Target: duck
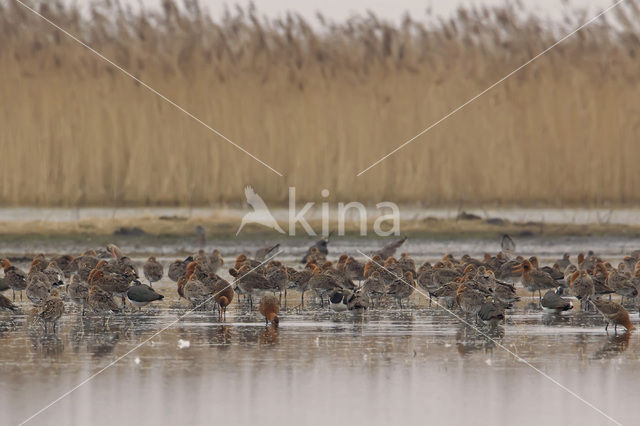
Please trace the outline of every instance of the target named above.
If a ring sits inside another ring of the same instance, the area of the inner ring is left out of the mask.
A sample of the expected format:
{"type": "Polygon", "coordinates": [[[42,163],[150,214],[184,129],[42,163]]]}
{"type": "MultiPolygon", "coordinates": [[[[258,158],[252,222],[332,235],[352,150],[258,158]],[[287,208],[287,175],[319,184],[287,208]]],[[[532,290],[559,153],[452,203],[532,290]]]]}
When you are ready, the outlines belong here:
{"type": "Polygon", "coordinates": [[[143,266],[143,272],[146,278],[149,282],[149,286],[152,287],[153,282],[159,281],[163,278],[164,269],[161,263],[157,261],[155,257],[151,255],[147,260],[143,266]]]}
{"type": "Polygon", "coordinates": [[[45,328],[45,334],[47,331],[47,326],[49,323],[53,323],[53,332],[56,332],[57,323],[64,313],[64,304],[59,294],[58,290],[54,288],[39,308],[38,314],[44,322],[45,328]]]}
{"type": "Polygon", "coordinates": [[[561,297],[562,289],[563,288],[559,287],[555,290],[548,290],[544,295],[541,302],[543,309],[557,313],[564,312],[573,309],[573,303],[568,299],[561,297]]]}
{"type": "Polygon", "coordinates": [[[622,305],[612,301],[603,301],[599,299],[593,299],[592,302],[598,311],[602,314],[606,321],[605,331],[608,331],[608,327],[612,322],[614,325],[614,332],[617,333],[617,325],[623,326],[628,332],[635,328],[631,322],[628,312],[622,305]]]}
{"type": "Polygon", "coordinates": [[[132,305],[138,307],[140,311],[142,307],[147,306],[150,302],[161,300],[165,297],[163,295],[158,293],[149,285],[142,284],[139,280],[134,280],[132,285],[126,292],[127,298],[132,305]]]}
{"type": "Polygon", "coordinates": [[[273,326],[278,327],[279,325],[279,321],[278,314],[280,309],[278,300],[275,296],[271,295],[266,295],[261,298],[259,305],[259,311],[265,318],[265,323],[267,326],[270,321],[273,326]]]}
{"type": "Polygon", "coordinates": [[[4,278],[6,283],[12,289],[13,295],[13,299],[15,302],[15,293],[17,290],[20,294],[20,299],[22,302],[22,291],[26,289],[27,285],[26,278],[26,273],[20,269],[12,265],[8,259],[4,258],[5,259],[0,260],[0,264],[3,268],[5,276],[4,278]]]}

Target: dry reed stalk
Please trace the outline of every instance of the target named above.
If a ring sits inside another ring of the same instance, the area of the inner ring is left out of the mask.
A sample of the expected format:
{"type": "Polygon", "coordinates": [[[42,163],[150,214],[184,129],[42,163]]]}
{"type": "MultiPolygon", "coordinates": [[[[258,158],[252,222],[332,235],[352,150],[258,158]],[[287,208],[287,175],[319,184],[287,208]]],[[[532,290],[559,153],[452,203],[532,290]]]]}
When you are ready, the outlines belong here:
{"type": "Polygon", "coordinates": [[[569,20],[561,26],[519,14],[509,7],[460,10],[456,18],[427,24],[408,18],[397,27],[369,15],[337,24],[321,17],[315,27],[296,16],[267,21],[254,9],[229,11],[224,19],[216,23],[192,0],[184,5],[165,0],[163,11],[130,12],[107,0],[91,7],[88,19],[72,6],[41,6],[43,13],[286,175],[281,179],[103,62],[13,2],[0,0],[0,68],[4,76],[0,81],[0,203],[6,205],[206,205],[243,202],[242,186],[251,183],[267,202],[286,203],[288,186],[296,186],[299,199],[320,200],[320,189],[329,188],[333,200],[418,202],[428,204],[575,204],[632,203],[640,201],[640,134],[638,54],[640,11],[635,3],[619,7],[615,15],[591,26],[363,176],[355,179],[356,173],[539,52],[581,23],[569,20]]]}

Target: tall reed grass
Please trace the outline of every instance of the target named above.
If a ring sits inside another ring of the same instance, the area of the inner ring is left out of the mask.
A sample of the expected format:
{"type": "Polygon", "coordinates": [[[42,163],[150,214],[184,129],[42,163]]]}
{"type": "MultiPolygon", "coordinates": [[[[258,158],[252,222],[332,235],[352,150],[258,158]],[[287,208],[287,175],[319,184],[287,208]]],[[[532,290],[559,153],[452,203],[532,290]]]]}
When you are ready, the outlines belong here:
{"type": "Polygon", "coordinates": [[[231,10],[216,22],[194,1],[165,0],[162,11],[129,10],[112,1],[94,2],[88,12],[56,3],[38,6],[42,13],[281,172],[280,178],[11,0],[0,0],[0,203],[7,205],[206,205],[242,202],[244,185],[251,184],[267,202],[286,202],[288,186],[296,186],[298,199],[321,199],[320,190],[328,188],[333,200],[417,202],[427,204],[575,204],[632,203],[640,201],[640,7],[632,0],[606,15],[361,177],[355,174],[538,53],[589,18],[584,14],[557,24],[520,13],[512,6],[460,10],[454,19],[420,22],[408,17],[395,26],[371,14],[335,23],[320,16],[314,25],[291,13],[281,20],[265,19],[255,8],[231,10]]]}

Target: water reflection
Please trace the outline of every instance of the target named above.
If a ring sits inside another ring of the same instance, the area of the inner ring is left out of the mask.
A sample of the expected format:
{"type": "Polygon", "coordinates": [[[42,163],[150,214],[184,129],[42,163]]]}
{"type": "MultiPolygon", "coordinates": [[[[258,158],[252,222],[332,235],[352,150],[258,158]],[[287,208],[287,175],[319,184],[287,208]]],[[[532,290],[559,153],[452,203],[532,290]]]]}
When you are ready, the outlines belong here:
{"type": "Polygon", "coordinates": [[[614,358],[622,353],[628,349],[631,337],[632,332],[625,332],[622,334],[610,336],[607,336],[607,341],[603,344],[602,348],[595,352],[594,357],[596,359],[614,358]]]}
{"type": "MultiPolygon", "coordinates": [[[[312,424],[331,409],[343,419],[351,418],[353,407],[367,407],[367,424],[390,424],[383,408],[385,399],[409,402],[390,409],[397,421],[421,423],[427,416],[435,422],[466,424],[472,419],[443,414],[456,411],[454,400],[442,399],[436,395],[458,395],[474,410],[490,410],[497,400],[508,400],[508,418],[519,418],[519,424],[533,424],[543,421],[558,422],[558,418],[545,417],[546,413],[563,413],[560,420],[570,423],[572,416],[584,414],[584,405],[559,391],[546,380],[538,381],[536,373],[497,345],[501,344],[568,386],[579,376],[582,389],[597,389],[602,380],[616,381],[603,408],[614,411],[631,404],[628,396],[640,377],[639,342],[631,332],[616,336],[604,332],[602,319],[595,313],[546,314],[515,307],[506,324],[481,329],[488,337],[455,319],[441,309],[424,307],[402,310],[374,310],[363,314],[333,313],[324,310],[284,311],[280,327],[266,326],[259,314],[233,308],[222,323],[211,313],[198,312],[178,320],[185,310],[157,309],[146,315],[135,312],[113,317],[106,328],[99,317],[71,315],[62,318],[58,334],[47,334],[24,315],[0,323],[0,387],[12,390],[11,397],[0,399],[0,411],[10,413],[8,423],[17,423],[34,411],[34,407],[50,400],[129,351],[172,322],[176,323],[128,356],[69,398],[70,403],[82,400],[84,409],[71,410],[64,404],[33,424],[45,424],[53,418],[66,424],[103,423],[95,415],[109,417],[107,409],[116,410],[135,423],[210,423],[210,411],[224,405],[239,407],[231,423],[253,425],[258,421],[250,412],[295,412],[301,423],[312,424]],[[163,417],[138,414],[136,404],[149,403],[159,406],[176,406],[176,397],[181,403],[163,417]],[[531,409],[530,393],[542,389],[551,396],[535,400],[546,407],[544,414],[531,409]],[[20,402],[28,395],[38,403],[24,404],[20,402]],[[53,381],[47,386],[42,386],[43,375],[53,381]],[[243,409],[243,401],[251,401],[251,410],[243,409]],[[125,403],[118,396],[124,391],[128,394],[125,403]],[[19,364],[19,375],[11,369],[19,364]],[[88,403],[96,399],[103,405],[88,403]]],[[[474,420],[488,423],[496,414],[474,420]]]]}

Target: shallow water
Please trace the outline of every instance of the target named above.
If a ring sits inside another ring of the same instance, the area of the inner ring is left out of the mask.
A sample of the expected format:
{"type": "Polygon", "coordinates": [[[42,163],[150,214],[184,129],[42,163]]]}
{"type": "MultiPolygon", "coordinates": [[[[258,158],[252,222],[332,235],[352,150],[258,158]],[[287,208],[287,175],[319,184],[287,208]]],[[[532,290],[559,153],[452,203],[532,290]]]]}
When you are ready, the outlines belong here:
{"type": "MultiPolygon", "coordinates": [[[[637,424],[640,414],[638,403],[640,371],[638,334],[605,333],[603,320],[595,313],[583,314],[574,310],[563,316],[552,316],[531,308],[526,298],[509,313],[507,323],[484,336],[443,310],[427,304],[424,297],[415,295],[408,309],[374,309],[363,314],[333,313],[315,306],[300,311],[297,293],[290,293],[278,328],[266,327],[260,315],[234,302],[223,322],[210,312],[196,312],[185,316],[171,281],[165,279],[154,286],[167,297],[162,303],[111,318],[106,328],[98,317],[82,317],[71,304],[56,333],[44,333],[43,326],[28,315],[30,304],[22,304],[26,313],[11,319],[0,313],[0,424],[19,424],[96,373],[100,373],[31,420],[28,424],[264,424],[405,424],[409,423],[458,424],[607,424],[613,422],[562,387],[567,388],[622,424],[637,424]]],[[[495,241],[462,241],[448,242],[413,241],[405,248],[414,254],[424,250],[438,257],[447,250],[455,253],[495,251],[495,241]]],[[[593,239],[524,246],[534,253],[544,252],[549,259],[585,243],[616,258],[623,253],[620,240],[593,239]]],[[[302,247],[286,248],[284,259],[296,260],[302,247]]],[[[360,248],[358,241],[343,241],[341,248],[360,248]]],[[[624,240],[625,250],[637,247],[639,240],[624,240]]],[[[634,309],[631,320],[638,324],[638,313],[634,309]]],[[[235,248],[225,247],[230,257],[235,248]]]]}

